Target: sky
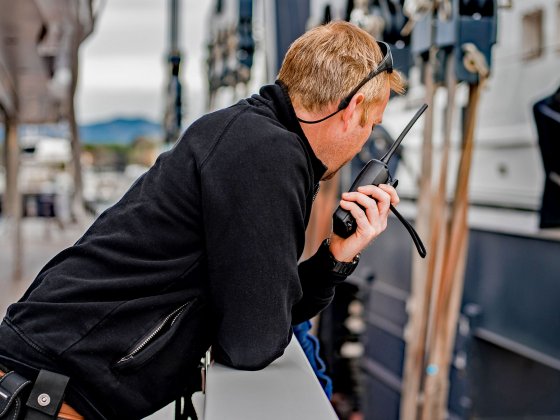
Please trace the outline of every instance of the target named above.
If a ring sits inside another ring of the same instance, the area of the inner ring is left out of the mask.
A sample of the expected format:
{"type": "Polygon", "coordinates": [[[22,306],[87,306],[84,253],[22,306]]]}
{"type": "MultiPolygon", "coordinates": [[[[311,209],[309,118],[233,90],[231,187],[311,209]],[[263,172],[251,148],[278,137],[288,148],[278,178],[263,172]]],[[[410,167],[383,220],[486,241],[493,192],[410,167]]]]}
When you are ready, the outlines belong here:
{"type": "MultiPolygon", "coordinates": [[[[156,121],[161,121],[163,113],[164,94],[168,76],[166,62],[169,35],[168,31],[168,0],[105,0],[94,31],[80,48],[80,71],[77,98],[78,121],[83,124],[120,117],[143,117],[156,121]]],[[[187,112],[186,119],[191,120],[204,112],[206,85],[204,61],[208,14],[212,1],[181,0],[180,37],[179,46],[183,52],[182,77],[187,112]]]]}

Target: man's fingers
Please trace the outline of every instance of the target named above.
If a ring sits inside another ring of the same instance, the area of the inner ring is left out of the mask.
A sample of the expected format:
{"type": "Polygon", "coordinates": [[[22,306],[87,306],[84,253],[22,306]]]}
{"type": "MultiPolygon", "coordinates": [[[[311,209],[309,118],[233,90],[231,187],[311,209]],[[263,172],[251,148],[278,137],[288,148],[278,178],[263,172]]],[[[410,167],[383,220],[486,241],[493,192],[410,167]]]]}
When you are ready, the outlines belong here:
{"type": "Polygon", "coordinates": [[[368,196],[362,193],[358,192],[352,192],[348,193],[343,193],[343,199],[345,200],[352,201],[358,203],[366,213],[371,224],[376,217],[379,217],[379,211],[378,206],[375,200],[368,196]]]}
{"type": "Polygon", "coordinates": [[[356,221],[358,227],[362,226],[366,226],[370,223],[367,216],[363,209],[357,204],[353,201],[348,201],[344,199],[340,201],[340,206],[344,209],[349,211],[356,221]]]}
{"type": "Polygon", "coordinates": [[[400,199],[396,190],[394,187],[387,184],[380,184],[378,187],[388,193],[391,197],[391,204],[396,205],[400,202],[400,199]]]}
{"type": "Polygon", "coordinates": [[[400,200],[397,192],[395,188],[387,184],[379,184],[378,186],[372,185],[367,185],[358,187],[358,191],[364,194],[372,196],[376,199],[381,199],[381,197],[377,195],[380,190],[390,195],[390,203],[394,205],[398,204],[400,200]]]}
{"type": "Polygon", "coordinates": [[[333,233],[333,239],[332,246],[338,248],[337,255],[348,256],[352,257],[362,250],[382,232],[386,229],[389,210],[391,204],[397,204],[400,200],[394,188],[388,185],[381,185],[379,186],[369,185],[358,187],[358,191],[352,192],[344,193],[340,202],[340,207],[345,210],[349,211],[356,221],[357,227],[356,232],[348,238],[344,239],[333,233]]]}
{"type": "MultiPolygon", "coordinates": [[[[354,212],[350,211],[356,220],[357,228],[361,235],[368,237],[372,235],[377,235],[386,228],[387,222],[387,214],[389,210],[389,205],[387,202],[385,210],[379,208],[380,204],[370,197],[364,194],[356,192],[342,194],[344,195],[341,204],[346,200],[355,205],[354,212]],[[385,211],[385,213],[381,215],[380,211],[385,211]],[[355,215],[359,213],[359,217],[355,215]]],[[[348,210],[351,208],[342,207],[348,210]]]]}
{"type": "Polygon", "coordinates": [[[384,216],[389,212],[389,208],[391,203],[391,197],[390,193],[381,188],[377,186],[371,185],[359,187],[357,191],[361,193],[372,197],[377,203],[378,209],[379,214],[384,216]]]}

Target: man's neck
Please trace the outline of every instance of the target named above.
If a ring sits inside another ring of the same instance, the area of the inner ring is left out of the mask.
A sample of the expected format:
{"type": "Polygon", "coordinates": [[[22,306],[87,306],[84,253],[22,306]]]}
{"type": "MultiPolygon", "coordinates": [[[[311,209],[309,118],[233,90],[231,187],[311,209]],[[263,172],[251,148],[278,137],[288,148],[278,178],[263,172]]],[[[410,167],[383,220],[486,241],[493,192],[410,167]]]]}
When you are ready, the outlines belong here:
{"type": "MultiPolygon", "coordinates": [[[[329,147],[328,143],[333,136],[333,130],[335,130],[335,124],[339,123],[336,119],[338,114],[326,120],[316,124],[299,123],[315,154],[329,169],[331,167],[330,162],[329,147]]],[[[297,106],[293,107],[298,118],[305,120],[314,121],[324,117],[337,109],[335,104],[318,113],[307,111],[301,107],[297,106]]]]}

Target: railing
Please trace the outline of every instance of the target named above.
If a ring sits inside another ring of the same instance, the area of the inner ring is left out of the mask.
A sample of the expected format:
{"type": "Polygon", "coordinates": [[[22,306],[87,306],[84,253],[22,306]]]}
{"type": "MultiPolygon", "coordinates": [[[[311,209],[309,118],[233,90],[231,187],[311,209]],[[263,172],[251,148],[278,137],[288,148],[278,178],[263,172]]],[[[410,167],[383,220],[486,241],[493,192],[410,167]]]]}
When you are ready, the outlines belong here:
{"type": "Polygon", "coordinates": [[[240,419],[249,420],[279,420],[338,419],[297,340],[293,338],[282,356],[261,371],[245,371],[237,370],[215,363],[209,366],[206,376],[206,393],[195,393],[192,400],[200,420],[240,419]]]}

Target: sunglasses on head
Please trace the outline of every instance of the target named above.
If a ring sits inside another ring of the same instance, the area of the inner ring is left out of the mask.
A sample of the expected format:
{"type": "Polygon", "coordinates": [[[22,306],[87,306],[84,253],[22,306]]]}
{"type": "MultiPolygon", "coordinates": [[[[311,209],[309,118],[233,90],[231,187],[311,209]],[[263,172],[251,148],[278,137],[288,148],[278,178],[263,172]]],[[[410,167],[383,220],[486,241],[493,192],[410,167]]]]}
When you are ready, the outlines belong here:
{"type": "Polygon", "coordinates": [[[382,72],[392,73],[393,69],[393,60],[390,48],[388,44],[382,41],[376,41],[381,50],[383,57],[379,65],[366,76],[339,104],[336,111],[321,119],[313,121],[305,120],[298,118],[298,121],[307,124],[315,124],[323,121],[333,116],[344,109],[348,106],[352,98],[364,85],[382,72]]]}

